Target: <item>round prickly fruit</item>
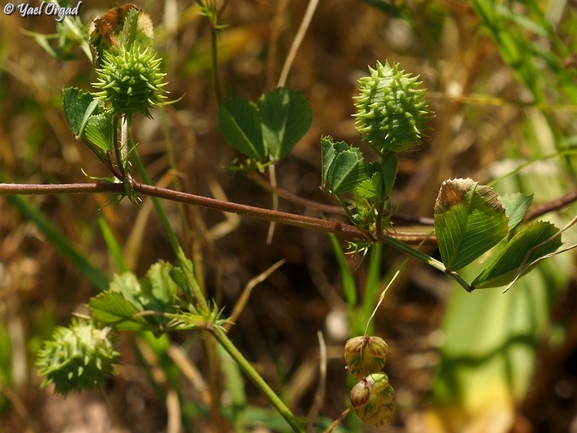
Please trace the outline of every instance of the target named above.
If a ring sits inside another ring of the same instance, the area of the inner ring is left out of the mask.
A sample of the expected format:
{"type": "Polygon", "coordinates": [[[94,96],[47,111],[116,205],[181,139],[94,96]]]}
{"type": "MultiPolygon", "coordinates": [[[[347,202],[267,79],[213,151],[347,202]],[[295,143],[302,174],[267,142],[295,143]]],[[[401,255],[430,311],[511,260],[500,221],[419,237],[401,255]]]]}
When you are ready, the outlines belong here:
{"type": "Polygon", "coordinates": [[[422,83],[417,81],[417,78],[398,70],[398,63],[390,67],[387,61],[384,65],[377,61],[377,69],[369,68],[370,76],[359,79],[360,86],[355,105],[357,110],[354,115],[357,119],[355,126],[367,142],[381,154],[389,152],[400,152],[415,144],[420,144],[424,129],[428,129],[426,123],[433,116],[427,109],[428,102],[422,100],[426,90],[417,88],[422,83]]]}
{"type": "Polygon", "coordinates": [[[101,91],[94,93],[95,97],[103,101],[107,104],[113,115],[123,114],[130,116],[138,112],[151,117],[150,110],[162,103],[167,91],[162,88],[167,84],[162,82],[166,74],[161,72],[160,67],[161,59],[156,58],[155,52],[148,48],[141,50],[138,44],[133,44],[130,49],[124,49],[105,51],[102,67],[96,70],[98,81],[92,85],[101,91]]]}
{"type": "Polygon", "coordinates": [[[43,385],[54,383],[56,393],[65,395],[72,391],[79,391],[105,385],[107,378],[116,373],[112,365],[119,353],[114,350],[109,334],[108,329],[102,330],[95,327],[92,323],[78,320],[72,322],[70,328],[60,327],[56,328],[50,341],[46,341],[44,347],[39,353],[37,364],[40,368],[39,375],[46,376],[43,385]]]}

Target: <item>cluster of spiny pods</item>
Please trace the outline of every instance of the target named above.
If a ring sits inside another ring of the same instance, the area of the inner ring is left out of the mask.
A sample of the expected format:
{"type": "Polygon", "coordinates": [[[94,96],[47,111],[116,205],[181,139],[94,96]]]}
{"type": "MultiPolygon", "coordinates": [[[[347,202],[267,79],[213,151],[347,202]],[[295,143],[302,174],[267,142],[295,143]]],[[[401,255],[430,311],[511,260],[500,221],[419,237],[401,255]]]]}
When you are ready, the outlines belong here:
{"type": "Polygon", "coordinates": [[[386,374],[381,371],[386,362],[386,354],[388,350],[388,345],[382,338],[373,336],[360,336],[349,339],[345,345],[345,360],[349,373],[360,380],[351,390],[350,397],[352,409],[365,423],[377,427],[390,422],[394,411],[394,405],[393,401],[394,391],[386,374]]]}

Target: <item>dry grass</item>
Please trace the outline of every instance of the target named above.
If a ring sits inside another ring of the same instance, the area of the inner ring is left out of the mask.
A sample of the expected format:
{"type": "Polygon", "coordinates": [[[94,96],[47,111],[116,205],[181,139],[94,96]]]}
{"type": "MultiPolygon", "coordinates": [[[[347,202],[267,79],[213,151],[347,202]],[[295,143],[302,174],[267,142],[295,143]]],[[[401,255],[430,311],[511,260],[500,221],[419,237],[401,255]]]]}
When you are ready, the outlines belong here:
{"type": "MultiPolygon", "coordinates": [[[[492,41],[479,28],[478,19],[466,2],[414,2],[414,30],[402,19],[392,19],[355,0],[321,1],[288,76],[287,87],[303,90],[314,109],[314,125],[290,156],[277,167],[279,186],[304,197],[329,202],[320,189],[320,135],[328,135],[362,146],[351,117],[357,78],[378,61],[400,62],[403,69],[418,74],[432,94],[433,130],[419,149],[401,154],[399,180],[394,199],[403,213],[430,217],[440,182],[450,177],[471,177],[484,183],[490,179],[488,168],[510,152],[505,144],[521,136],[518,127],[526,116],[519,104],[461,100],[450,96],[481,94],[516,101],[525,97],[511,70],[504,65],[492,41]]],[[[268,225],[252,219],[230,220],[226,215],[203,209],[187,209],[190,234],[183,242],[200,267],[207,292],[230,311],[247,282],[282,258],[287,263],[254,289],[250,300],[231,333],[233,340],[275,389],[284,389],[290,405],[299,416],[307,414],[315,391],[318,356],[317,329],[326,329],[328,349],[328,386],[323,414],[334,419],[345,409],[346,386],[342,358],[342,334],[326,328],[328,315],[337,316],[344,308],[336,263],[327,236],[278,225],[271,245],[266,245],[268,225]]],[[[99,395],[86,394],[60,399],[40,389],[33,365],[34,353],[55,324],[67,324],[73,312],[84,311],[82,305],[96,291],[5,198],[0,198],[0,363],[0,385],[0,418],[5,432],[116,432],[99,395]]],[[[165,2],[143,2],[156,26],[158,51],[165,60],[171,96],[182,99],[167,110],[166,121],[177,159],[178,174],[168,173],[162,115],[157,111],[154,120],[138,119],[133,130],[153,181],[174,185],[174,176],[180,176],[185,190],[211,196],[218,191],[230,200],[270,208],[271,197],[241,175],[221,170],[235,155],[216,129],[217,104],[210,75],[209,28],[191,1],[165,2]],[[179,13],[169,12],[173,4],[179,13]]],[[[63,183],[88,181],[80,169],[93,176],[106,175],[95,156],[69,133],[61,108],[61,88],[73,85],[86,89],[94,78],[91,63],[76,49],[79,60],[58,63],[21,30],[54,33],[53,17],[0,16],[0,173],[2,181],[63,183]]],[[[439,331],[450,289],[446,279],[413,262],[388,295],[376,319],[377,331],[391,345],[387,368],[398,397],[398,414],[390,431],[410,431],[424,394],[429,390],[438,359],[439,331]]],[[[288,1],[282,15],[276,15],[282,2],[240,0],[231,2],[223,18],[228,24],[221,37],[220,67],[223,95],[255,99],[274,86],[307,4],[304,0],[288,1]]],[[[127,200],[116,206],[107,196],[32,197],[33,204],[92,262],[109,274],[115,271],[94,216],[102,214],[125,249],[127,260],[139,276],[158,259],[174,261],[173,253],[154,213],[135,209],[127,200]]],[[[167,414],[159,392],[151,386],[127,336],[120,341],[124,356],[119,377],[111,383],[110,396],[125,431],[146,433],[163,430],[167,414]]],[[[205,372],[207,360],[199,354],[195,336],[178,335],[173,338],[189,349],[190,360],[205,372]]],[[[116,2],[88,2],[81,8],[84,22],[116,2]]],[[[192,401],[202,401],[201,387],[183,382],[182,395],[192,401]]],[[[197,431],[219,431],[208,419],[190,417],[197,431]]],[[[567,321],[575,316],[575,300],[570,295],[560,318],[567,321]]],[[[385,252],[385,268],[398,267],[401,257],[393,250],[385,252]]],[[[181,235],[178,206],[166,203],[166,208],[181,235]]],[[[247,384],[252,404],[265,405],[266,401],[247,384]]],[[[307,211],[281,200],[280,210],[299,213],[307,211]]],[[[365,265],[357,268],[358,281],[364,281],[365,265]]],[[[571,361],[571,352],[549,361],[571,361]]]]}

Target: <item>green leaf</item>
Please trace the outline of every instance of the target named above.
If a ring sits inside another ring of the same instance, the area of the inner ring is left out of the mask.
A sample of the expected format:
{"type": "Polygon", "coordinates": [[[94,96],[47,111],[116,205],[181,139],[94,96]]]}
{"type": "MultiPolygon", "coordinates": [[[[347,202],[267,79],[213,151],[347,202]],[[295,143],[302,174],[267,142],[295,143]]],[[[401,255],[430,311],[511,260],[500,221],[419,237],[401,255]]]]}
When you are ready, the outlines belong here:
{"type": "Polygon", "coordinates": [[[264,160],[267,155],[263,141],[261,125],[261,117],[257,106],[253,103],[247,100],[241,99],[233,99],[222,104],[219,110],[218,117],[218,121],[219,129],[227,141],[236,149],[245,155],[258,161],[264,160]]]}
{"type": "MultiPolygon", "coordinates": [[[[140,296],[140,300],[147,309],[151,309],[158,312],[175,312],[175,305],[178,301],[178,287],[171,277],[171,271],[173,268],[171,264],[160,261],[152,265],[148,271],[146,276],[141,282],[142,296],[140,296]]],[[[166,320],[162,318],[163,323],[166,320]]]]}
{"type": "Polygon", "coordinates": [[[514,194],[508,194],[501,197],[501,202],[505,208],[506,214],[509,218],[509,230],[511,230],[515,227],[521,222],[533,199],[533,195],[528,196],[524,194],[519,192],[514,194]]]}
{"type": "Polygon", "coordinates": [[[562,245],[561,236],[552,237],[559,232],[559,229],[549,222],[539,221],[522,230],[513,237],[498,256],[494,258],[484,271],[473,281],[472,285],[476,288],[486,288],[503,286],[510,283],[515,277],[520,267],[523,266],[522,276],[535,266],[534,262],[542,257],[555,251],[562,245]]]}
{"type": "Polygon", "coordinates": [[[63,89],[63,106],[66,119],[71,130],[75,136],[80,136],[88,120],[98,105],[98,101],[95,100],[92,94],[82,91],[77,88],[72,87],[63,89]]]}
{"type": "Polygon", "coordinates": [[[477,183],[469,179],[453,179],[443,182],[435,204],[434,221],[439,248],[443,262],[447,269],[452,271],[459,270],[480,256],[501,241],[508,233],[508,218],[498,196],[492,188],[477,183]]]}
{"type": "Polygon", "coordinates": [[[367,166],[370,177],[360,182],[354,189],[355,194],[360,198],[370,199],[376,201],[380,201],[383,195],[383,187],[384,189],[383,176],[381,170],[381,166],[377,163],[373,162],[367,166]]]}
{"type": "Polygon", "coordinates": [[[364,163],[361,151],[357,148],[353,147],[342,141],[334,143],[331,137],[326,136],[321,139],[322,153],[322,176],[323,184],[326,188],[328,182],[332,194],[338,194],[350,191],[367,178],[368,174],[367,167],[364,163]]]}
{"type": "Polygon", "coordinates": [[[170,269],[170,276],[174,283],[180,288],[188,295],[190,295],[190,288],[187,281],[185,274],[181,268],[175,266],[170,269]]]}
{"type": "Polygon", "coordinates": [[[89,307],[92,313],[97,320],[107,324],[113,324],[119,330],[135,331],[143,329],[147,327],[146,320],[142,317],[132,317],[138,312],[135,308],[121,293],[110,291],[106,291],[91,299],[89,303],[89,307]]]}
{"type": "Polygon", "coordinates": [[[262,96],[258,103],[260,114],[262,121],[262,134],[265,148],[274,159],[279,160],[283,158],[289,153],[308,130],[312,123],[312,111],[310,105],[301,92],[284,88],[278,88],[262,96]]]}
{"type": "Polygon", "coordinates": [[[114,138],[114,131],[112,118],[108,113],[104,113],[97,115],[91,116],[88,118],[84,132],[87,139],[99,148],[106,152],[112,151],[112,145],[114,138]]]}
{"type": "Polygon", "coordinates": [[[145,311],[144,307],[138,298],[141,293],[141,287],[136,276],[130,272],[126,272],[119,275],[114,275],[114,276],[110,284],[110,291],[119,293],[138,311],[145,311]]]}

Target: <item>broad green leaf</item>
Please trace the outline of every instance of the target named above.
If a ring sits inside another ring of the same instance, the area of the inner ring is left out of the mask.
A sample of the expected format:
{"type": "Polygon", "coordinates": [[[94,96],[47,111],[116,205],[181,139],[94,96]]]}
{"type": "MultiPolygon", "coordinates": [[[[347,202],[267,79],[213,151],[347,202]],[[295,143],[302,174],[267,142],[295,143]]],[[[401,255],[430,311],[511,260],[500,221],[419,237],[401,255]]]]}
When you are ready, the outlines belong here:
{"type": "Polygon", "coordinates": [[[443,182],[435,204],[434,221],[439,248],[443,262],[448,270],[454,271],[462,268],[480,256],[501,241],[508,233],[508,218],[498,196],[492,188],[477,183],[469,179],[453,179],[443,182]]]}
{"type": "Polygon", "coordinates": [[[324,137],[321,139],[322,151],[322,172],[323,186],[330,185],[330,189],[333,194],[338,194],[347,192],[352,190],[360,183],[366,179],[368,175],[367,168],[363,160],[363,155],[359,149],[351,146],[344,142],[340,142],[334,143],[331,137],[324,137]]]}
{"type": "Polygon", "coordinates": [[[172,265],[161,261],[152,265],[148,271],[146,276],[141,282],[142,295],[140,297],[141,301],[146,308],[161,312],[174,312],[176,303],[178,302],[177,297],[178,287],[171,277],[172,265]]]}
{"type": "Polygon", "coordinates": [[[359,197],[373,200],[374,201],[380,201],[383,195],[383,187],[384,189],[383,177],[380,165],[378,164],[368,164],[369,177],[358,184],[354,189],[355,194],[359,197]],[[376,170],[370,170],[376,168],[376,170]]]}
{"type": "Polygon", "coordinates": [[[188,295],[190,295],[191,290],[190,289],[185,275],[183,271],[180,267],[173,267],[170,271],[170,276],[174,283],[180,288],[188,295]]]}
{"type": "Polygon", "coordinates": [[[114,138],[114,131],[112,118],[108,113],[102,113],[104,114],[94,115],[89,117],[84,130],[85,137],[96,146],[106,152],[112,151],[112,146],[114,138]]]}
{"type": "Polygon", "coordinates": [[[533,262],[546,255],[555,251],[562,245],[561,236],[552,237],[559,232],[559,229],[549,222],[540,221],[527,227],[515,235],[509,242],[498,256],[494,258],[482,273],[473,281],[472,285],[476,288],[486,288],[503,286],[509,284],[515,277],[520,267],[523,266],[522,276],[534,267],[533,262]]]}
{"type": "Polygon", "coordinates": [[[508,194],[501,197],[501,202],[505,208],[506,214],[509,218],[509,230],[511,230],[515,227],[521,222],[533,199],[533,195],[528,196],[524,194],[519,192],[514,194],[508,194]]]}
{"type": "Polygon", "coordinates": [[[122,330],[136,331],[147,327],[147,323],[143,317],[132,317],[138,312],[135,308],[121,293],[111,291],[107,291],[97,296],[92,298],[89,303],[89,307],[92,313],[97,320],[107,324],[113,324],[117,329],[122,330]]]}
{"type": "MultiPolygon", "coordinates": [[[[173,280],[171,276],[172,265],[164,262],[157,262],[151,266],[146,276],[139,282],[134,274],[127,272],[120,275],[116,275],[113,279],[110,286],[110,292],[119,293],[137,312],[148,311],[154,311],[160,313],[174,313],[176,309],[178,290],[178,286],[173,280]]],[[[143,320],[148,324],[156,329],[161,325],[165,325],[170,319],[160,315],[149,315],[143,320]]]]}
{"type": "Polygon", "coordinates": [[[392,188],[394,184],[397,172],[398,158],[396,154],[384,160],[382,165],[375,161],[366,164],[367,178],[359,183],[354,189],[358,197],[370,199],[376,202],[380,202],[387,199],[390,195],[392,188]]]}
{"type": "Polygon", "coordinates": [[[222,104],[219,110],[218,119],[219,129],[227,141],[236,149],[245,155],[258,161],[263,161],[267,155],[263,142],[260,113],[257,106],[248,100],[240,99],[233,99],[222,104]]]}
{"type": "Polygon", "coordinates": [[[262,134],[265,148],[274,159],[279,160],[285,157],[293,148],[309,129],[312,123],[312,111],[308,102],[300,92],[283,88],[278,88],[262,96],[258,103],[260,114],[262,121],[262,134]]]}
{"type": "Polygon", "coordinates": [[[82,132],[90,116],[91,116],[98,105],[98,103],[91,94],[80,90],[77,88],[72,87],[63,89],[63,106],[66,119],[71,130],[75,136],[79,136],[82,132]]]}
{"type": "Polygon", "coordinates": [[[141,293],[141,287],[136,276],[132,273],[126,272],[119,275],[114,275],[114,276],[110,284],[110,291],[120,293],[126,300],[130,302],[137,311],[144,311],[145,309],[139,299],[138,299],[141,293]]]}

